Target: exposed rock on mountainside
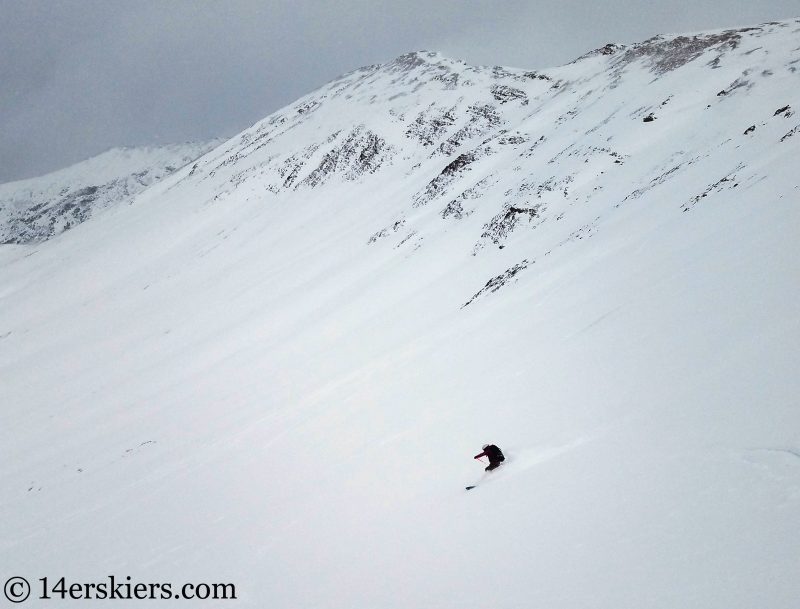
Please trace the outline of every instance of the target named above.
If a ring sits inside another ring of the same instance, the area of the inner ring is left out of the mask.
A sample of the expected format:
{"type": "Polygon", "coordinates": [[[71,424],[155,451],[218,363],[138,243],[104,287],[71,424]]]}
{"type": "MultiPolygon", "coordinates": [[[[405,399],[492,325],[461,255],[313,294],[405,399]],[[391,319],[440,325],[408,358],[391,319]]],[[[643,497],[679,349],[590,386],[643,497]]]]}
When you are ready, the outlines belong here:
{"type": "Polygon", "coordinates": [[[310,187],[315,187],[327,181],[333,174],[340,173],[345,180],[353,181],[365,174],[373,173],[384,163],[390,160],[394,152],[393,147],[377,135],[361,125],[353,129],[344,139],[342,143],[326,153],[318,165],[301,183],[310,187]]]}

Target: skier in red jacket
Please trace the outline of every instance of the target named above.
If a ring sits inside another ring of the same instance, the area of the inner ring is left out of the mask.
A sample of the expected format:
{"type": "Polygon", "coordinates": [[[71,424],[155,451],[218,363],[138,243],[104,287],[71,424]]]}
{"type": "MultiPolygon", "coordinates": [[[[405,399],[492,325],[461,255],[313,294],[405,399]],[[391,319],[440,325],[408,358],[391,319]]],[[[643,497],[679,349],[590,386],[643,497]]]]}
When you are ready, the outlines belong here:
{"type": "Polygon", "coordinates": [[[490,471],[500,466],[505,459],[505,458],[500,448],[492,444],[483,445],[483,452],[475,456],[474,459],[479,459],[484,456],[489,457],[489,464],[485,469],[486,471],[490,471]]]}

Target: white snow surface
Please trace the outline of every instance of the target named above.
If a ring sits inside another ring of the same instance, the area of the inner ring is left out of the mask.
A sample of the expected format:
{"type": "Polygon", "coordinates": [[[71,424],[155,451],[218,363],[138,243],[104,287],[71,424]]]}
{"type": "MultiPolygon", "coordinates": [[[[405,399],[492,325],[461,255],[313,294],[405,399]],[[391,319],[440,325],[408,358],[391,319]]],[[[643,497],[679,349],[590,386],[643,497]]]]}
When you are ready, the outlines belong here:
{"type": "Polygon", "coordinates": [[[88,219],[94,214],[114,205],[128,201],[147,187],[209,151],[221,142],[216,140],[209,142],[131,148],[114,148],[94,157],[71,166],[39,177],[0,184],[0,243],[27,243],[46,240],[88,219]]]}
{"type": "MultiPolygon", "coordinates": [[[[795,609],[800,598],[800,320],[799,309],[800,20],[791,20],[742,30],[657,38],[631,47],[608,46],[560,68],[539,72],[473,67],[425,51],[350,73],[267,118],[134,198],[42,244],[0,246],[0,574],[96,583],[110,574],[144,583],[233,582],[238,600],[194,602],[212,607],[355,608],[795,609]],[[472,457],[489,441],[506,451],[508,462],[488,475],[472,457]]],[[[93,603],[31,600],[24,606],[87,606],[93,603]]]]}

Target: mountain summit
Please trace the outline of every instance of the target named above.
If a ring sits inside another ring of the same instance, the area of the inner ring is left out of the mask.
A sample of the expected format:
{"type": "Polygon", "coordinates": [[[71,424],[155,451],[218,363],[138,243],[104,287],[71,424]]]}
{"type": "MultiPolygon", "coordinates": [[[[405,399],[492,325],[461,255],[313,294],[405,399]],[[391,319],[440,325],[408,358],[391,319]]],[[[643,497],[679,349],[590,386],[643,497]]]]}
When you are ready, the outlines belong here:
{"type": "Polygon", "coordinates": [[[425,51],[345,74],[155,182],[131,198],[44,242],[0,245],[0,381],[4,405],[0,430],[0,561],[9,573],[87,584],[109,576],[145,583],[235,583],[238,607],[535,607],[793,609],[797,604],[800,495],[798,258],[800,118],[800,19],[748,28],[655,38],[629,46],[609,44],[562,67],[538,71],[472,66],[425,51]],[[472,457],[485,444],[501,446],[506,461],[489,474],[472,457]]]}

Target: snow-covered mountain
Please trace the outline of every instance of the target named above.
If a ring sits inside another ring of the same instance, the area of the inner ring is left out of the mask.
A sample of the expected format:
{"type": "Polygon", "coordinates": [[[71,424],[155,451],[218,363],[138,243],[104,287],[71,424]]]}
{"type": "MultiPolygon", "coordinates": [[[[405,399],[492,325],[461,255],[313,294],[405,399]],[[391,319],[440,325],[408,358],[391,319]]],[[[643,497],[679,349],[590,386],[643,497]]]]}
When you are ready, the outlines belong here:
{"type": "Polygon", "coordinates": [[[211,142],[132,148],[116,148],[64,169],[36,178],[0,184],[0,243],[28,243],[46,240],[86,220],[98,211],[131,199],[147,187],[202,155],[221,142],[211,142]]]}
{"type": "Polygon", "coordinates": [[[0,429],[0,572],[26,576],[40,595],[40,577],[82,584],[105,582],[109,574],[138,583],[169,582],[176,594],[183,583],[234,583],[238,599],[219,605],[249,607],[403,607],[794,608],[800,593],[800,378],[797,251],[800,130],[800,19],[751,28],[655,38],[633,46],[608,45],[559,68],[534,71],[475,67],[423,51],[349,73],[272,115],[136,196],[46,243],[0,246],[0,382],[3,398],[0,429]],[[472,458],[487,441],[500,445],[509,461],[488,476],[472,458]]]}

